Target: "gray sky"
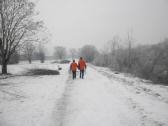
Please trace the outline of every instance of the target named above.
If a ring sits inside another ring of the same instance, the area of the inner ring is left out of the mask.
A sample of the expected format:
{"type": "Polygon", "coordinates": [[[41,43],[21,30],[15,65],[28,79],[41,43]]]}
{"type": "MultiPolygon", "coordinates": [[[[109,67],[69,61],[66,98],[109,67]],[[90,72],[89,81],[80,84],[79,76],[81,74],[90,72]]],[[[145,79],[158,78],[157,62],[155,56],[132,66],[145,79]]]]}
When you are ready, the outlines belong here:
{"type": "Polygon", "coordinates": [[[146,44],[155,43],[163,39],[168,36],[168,0],[39,0],[37,3],[37,9],[40,13],[40,17],[45,23],[49,30],[52,35],[51,40],[49,47],[52,47],[56,45],[60,45],[65,46],[69,48],[74,47],[78,48],[86,44],[91,44],[95,45],[100,48],[109,40],[115,35],[119,35],[123,39],[125,39],[128,31],[133,30],[133,36],[136,40],[136,43],[143,44],[148,43],[146,44]]]}

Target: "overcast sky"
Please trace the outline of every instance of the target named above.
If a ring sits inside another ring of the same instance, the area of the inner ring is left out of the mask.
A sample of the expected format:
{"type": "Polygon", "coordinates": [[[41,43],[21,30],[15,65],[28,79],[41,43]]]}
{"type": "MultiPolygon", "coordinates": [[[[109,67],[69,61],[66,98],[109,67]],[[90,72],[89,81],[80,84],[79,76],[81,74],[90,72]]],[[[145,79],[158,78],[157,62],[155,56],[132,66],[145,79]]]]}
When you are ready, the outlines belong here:
{"type": "Polygon", "coordinates": [[[37,3],[37,9],[40,13],[40,17],[45,23],[49,30],[52,35],[51,40],[49,47],[52,47],[56,45],[60,45],[65,46],[69,48],[74,47],[78,48],[86,44],[92,44],[100,48],[104,45],[105,42],[112,39],[114,35],[119,35],[122,39],[126,38],[127,32],[132,29],[133,33],[133,36],[136,41],[136,43],[143,44],[147,43],[148,44],[157,42],[164,39],[166,37],[168,37],[168,0],[39,0],[37,3]]]}

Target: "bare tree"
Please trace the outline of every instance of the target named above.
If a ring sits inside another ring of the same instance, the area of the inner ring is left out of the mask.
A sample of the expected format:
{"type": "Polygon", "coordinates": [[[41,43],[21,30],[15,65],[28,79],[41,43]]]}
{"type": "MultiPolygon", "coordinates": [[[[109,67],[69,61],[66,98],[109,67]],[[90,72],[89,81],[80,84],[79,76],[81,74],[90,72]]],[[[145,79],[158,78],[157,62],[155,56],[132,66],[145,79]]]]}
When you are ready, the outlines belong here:
{"type": "Polygon", "coordinates": [[[41,26],[41,22],[35,21],[33,20],[34,12],[34,7],[35,7],[34,3],[31,2],[27,0],[0,0],[0,44],[0,56],[2,60],[2,72],[3,74],[7,74],[7,65],[11,56],[19,46],[20,46],[25,42],[29,42],[32,38],[32,36],[36,33],[38,28],[41,26]]]}
{"type": "Polygon", "coordinates": [[[111,42],[111,47],[110,45],[111,49],[111,54],[114,55],[116,54],[116,51],[119,47],[120,41],[121,43],[121,38],[117,35],[115,36],[114,36],[111,42]]]}
{"type": "Polygon", "coordinates": [[[67,49],[61,46],[56,46],[58,47],[55,47],[54,53],[54,57],[57,59],[61,59],[61,60],[66,57],[67,53],[66,50],[67,49]]]}
{"type": "Polygon", "coordinates": [[[37,36],[40,36],[36,38],[38,38],[37,43],[38,41],[36,56],[38,57],[36,59],[40,60],[41,63],[44,63],[45,62],[46,54],[45,56],[46,51],[45,44],[47,44],[50,40],[50,34],[47,28],[43,27],[40,32],[38,32],[37,36]]]}
{"type": "Polygon", "coordinates": [[[45,59],[45,49],[43,44],[41,42],[39,45],[39,54],[38,55],[41,63],[44,63],[45,59]]]}
{"type": "Polygon", "coordinates": [[[107,44],[110,51],[109,52],[109,57],[108,55],[109,61],[109,66],[111,67],[115,67],[116,66],[116,62],[117,52],[119,51],[117,51],[119,47],[119,45],[121,41],[120,37],[117,35],[113,37],[113,39],[108,41],[107,44]]]}
{"type": "Polygon", "coordinates": [[[87,62],[91,62],[95,59],[96,55],[98,52],[95,46],[91,45],[87,45],[83,46],[80,50],[80,55],[85,58],[87,62]]]}
{"type": "Polygon", "coordinates": [[[30,43],[25,43],[24,48],[24,53],[30,65],[32,62],[32,57],[35,50],[35,44],[34,46],[32,42],[28,42],[30,43]]]}
{"type": "Polygon", "coordinates": [[[103,67],[104,66],[109,66],[110,62],[110,45],[109,47],[110,42],[109,44],[110,41],[109,41],[106,43],[105,44],[101,52],[101,55],[99,54],[101,58],[98,58],[102,60],[101,62],[103,63],[101,63],[103,67]]]}
{"type": "Polygon", "coordinates": [[[132,48],[133,44],[134,40],[133,41],[132,31],[129,31],[127,34],[128,50],[128,56],[127,61],[128,69],[131,69],[132,65],[133,53],[132,49],[133,47],[132,48]]]}
{"type": "Polygon", "coordinates": [[[73,60],[77,55],[77,50],[75,48],[71,48],[70,51],[70,53],[73,60]]]}
{"type": "Polygon", "coordinates": [[[11,56],[10,61],[9,59],[9,64],[15,64],[19,63],[20,57],[19,52],[16,50],[11,56]]]}

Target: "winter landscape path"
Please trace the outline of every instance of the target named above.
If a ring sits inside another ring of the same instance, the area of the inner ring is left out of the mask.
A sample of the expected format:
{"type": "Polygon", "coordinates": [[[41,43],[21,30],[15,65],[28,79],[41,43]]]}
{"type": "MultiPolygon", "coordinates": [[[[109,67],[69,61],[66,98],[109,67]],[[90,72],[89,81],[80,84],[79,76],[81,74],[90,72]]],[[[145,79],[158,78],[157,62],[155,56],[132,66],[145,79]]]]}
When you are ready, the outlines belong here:
{"type": "MultiPolygon", "coordinates": [[[[74,81],[68,79],[67,83],[67,87],[60,105],[63,105],[62,110],[57,114],[62,116],[57,121],[58,126],[117,126],[160,126],[168,124],[167,118],[168,114],[161,111],[168,111],[167,106],[168,108],[168,103],[161,100],[155,95],[146,93],[146,91],[142,92],[137,92],[138,87],[134,85],[130,82],[126,82],[119,78],[112,78],[109,74],[104,72],[104,71],[91,68],[88,68],[86,78],[83,80],[78,79],[74,81]]],[[[149,88],[144,88],[147,90],[149,88]]]]}
{"type": "Polygon", "coordinates": [[[68,65],[64,65],[62,70],[61,75],[57,76],[29,77],[20,77],[1,80],[0,93],[0,126],[168,126],[168,87],[160,85],[154,85],[150,83],[144,82],[143,80],[122,74],[116,74],[105,68],[100,68],[93,66],[88,67],[85,79],[80,79],[72,80],[70,75],[67,73],[68,65]],[[7,95],[5,91],[9,93],[7,95]],[[11,95],[12,93],[17,95],[11,95]],[[23,80],[27,80],[26,82],[23,80]]]}

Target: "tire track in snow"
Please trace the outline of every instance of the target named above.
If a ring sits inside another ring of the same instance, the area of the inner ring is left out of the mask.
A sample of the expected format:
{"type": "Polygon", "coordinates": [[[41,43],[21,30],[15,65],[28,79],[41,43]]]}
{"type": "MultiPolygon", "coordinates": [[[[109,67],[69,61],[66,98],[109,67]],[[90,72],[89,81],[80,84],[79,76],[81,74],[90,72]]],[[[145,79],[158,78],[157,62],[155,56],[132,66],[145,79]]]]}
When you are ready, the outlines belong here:
{"type": "MultiPolygon", "coordinates": [[[[134,99],[127,97],[125,97],[126,101],[127,101],[128,107],[134,111],[136,111],[139,115],[141,119],[142,122],[141,123],[142,126],[148,126],[150,124],[153,126],[166,126],[164,123],[157,121],[154,120],[148,116],[150,113],[147,113],[143,107],[141,107],[141,105],[137,103],[136,104],[136,100],[135,102],[134,99]]],[[[132,84],[134,83],[126,80],[127,79],[118,78],[115,76],[111,74],[109,74],[109,73],[102,70],[103,71],[99,70],[95,69],[97,68],[91,67],[94,69],[98,72],[102,74],[104,76],[105,76],[111,80],[112,79],[116,79],[114,80],[119,81],[125,83],[129,86],[132,87],[130,86],[135,86],[132,84]]],[[[150,95],[154,96],[151,94],[150,94],[150,95]]],[[[135,95],[137,94],[136,92],[135,95]]],[[[147,93],[146,91],[145,93],[147,93]]]]}
{"type": "Polygon", "coordinates": [[[67,107],[70,103],[69,104],[70,100],[69,100],[71,96],[71,92],[73,88],[73,82],[71,78],[71,76],[69,76],[66,82],[66,86],[63,93],[61,98],[59,99],[57,105],[56,103],[56,107],[54,113],[54,126],[65,126],[66,118],[66,117],[68,114],[67,107]]]}
{"type": "MultiPolygon", "coordinates": [[[[160,95],[159,93],[155,92],[148,87],[144,87],[139,84],[136,84],[135,86],[135,81],[130,81],[124,78],[120,78],[114,75],[115,74],[110,74],[107,72],[103,70],[97,70],[98,72],[103,73],[101,74],[107,77],[110,79],[116,79],[114,80],[122,82],[126,84],[125,86],[129,86],[130,89],[130,87],[134,89],[133,91],[137,94],[144,93],[151,96],[156,99],[162,102],[163,100],[166,104],[168,103],[168,99],[160,95]]],[[[96,70],[95,68],[93,67],[95,70],[96,70]]]]}
{"type": "Polygon", "coordinates": [[[156,121],[151,118],[149,118],[148,114],[149,114],[151,113],[147,113],[144,108],[143,108],[139,105],[131,98],[127,98],[128,102],[128,103],[132,109],[138,113],[139,113],[140,117],[141,115],[142,124],[140,125],[144,126],[148,126],[149,124],[153,126],[167,126],[163,123],[158,121],[156,121]]]}

